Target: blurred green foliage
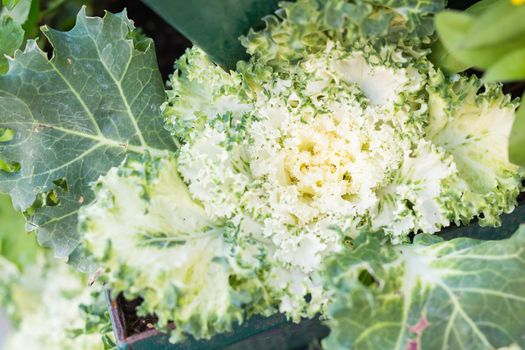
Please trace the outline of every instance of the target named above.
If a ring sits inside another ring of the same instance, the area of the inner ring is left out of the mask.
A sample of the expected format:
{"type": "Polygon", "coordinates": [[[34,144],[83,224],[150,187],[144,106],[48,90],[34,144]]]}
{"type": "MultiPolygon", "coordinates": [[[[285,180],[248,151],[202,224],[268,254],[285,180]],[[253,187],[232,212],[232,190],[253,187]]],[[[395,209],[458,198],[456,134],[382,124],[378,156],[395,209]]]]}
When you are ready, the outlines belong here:
{"type": "MultiPolygon", "coordinates": [[[[449,73],[460,72],[470,68],[484,71],[483,80],[488,81],[508,82],[525,80],[525,0],[481,0],[462,12],[454,10],[444,11],[437,15],[435,21],[439,39],[432,48],[432,59],[434,63],[449,73]]],[[[510,136],[509,147],[509,158],[514,163],[525,166],[525,107],[523,103],[520,107],[510,136]]],[[[521,99],[525,101],[525,93],[521,99]]]]}
{"type": "Polygon", "coordinates": [[[24,33],[23,24],[27,21],[30,5],[30,0],[15,1],[11,0],[2,0],[2,4],[0,7],[0,74],[4,74],[7,70],[8,67],[7,60],[3,55],[11,55],[22,45],[24,38],[24,33]]]}
{"type": "Polygon", "coordinates": [[[511,81],[525,79],[525,62],[518,59],[524,57],[525,41],[525,5],[514,5],[512,0],[483,0],[470,7],[463,12],[450,10],[444,11],[436,16],[436,26],[440,39],[433,49],[435,62],[449,72],[459,72],[471,67],[487,71],[485,79],[493,81],[511,81]]]}
{"type": "Polygon", "coordinates": [[[22,214],[17,212],[12,206],[9,196],[4,195],[0,195],[0,255],[14,263],[20,268],[30,264],[34,264],[36,257],[38,246],[36,240],[35,235],[25,233],[25,219],[22,214]]]}
{"type": "Polygon", "coordinates": [[[11,55],[22,44],[24,32],[21,26],[10,17],[6,16],[7,17],[0,18],[0,74],[4,74],[7,70],[8,67],[7,60],[3,55],[11,55]]]}
{"type": "MultiPolygon", "coordinates": [[[[93,10],[92,1],[72,0],[2,0],[0,3],[0,74],[4,74],[8,69],[7,60],[4,55],[12,56],[16,50],[22,47],[25,40],[36,38],[40,35],[40,25],[45,24],[59,30],[69,30],[74,25],[77,13],[81,6],[86,6],[86,11],[89,15],[93,10]]],[[[38,43],[41,48],[45,48],[48,44],[45,38],[39,38],[38,43]]]]}

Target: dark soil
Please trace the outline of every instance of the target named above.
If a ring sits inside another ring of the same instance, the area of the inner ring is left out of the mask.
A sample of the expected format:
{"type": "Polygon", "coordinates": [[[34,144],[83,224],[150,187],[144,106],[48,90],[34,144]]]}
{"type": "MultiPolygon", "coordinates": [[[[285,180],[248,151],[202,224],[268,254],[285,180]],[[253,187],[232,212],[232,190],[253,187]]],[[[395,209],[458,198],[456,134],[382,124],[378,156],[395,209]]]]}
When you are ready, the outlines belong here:
{"type": "Polygon", "coordinates": [[[141,298],[129,301],[124,298],[123,295],[119,295],[116,300],[119,308],[121,312],[125,335],[127,337],[144,332],[153,328],[158,321],[158,317],[151,315],[144,317],[139,317],[136,312],[137,308],[143,301],[141,298]]]}

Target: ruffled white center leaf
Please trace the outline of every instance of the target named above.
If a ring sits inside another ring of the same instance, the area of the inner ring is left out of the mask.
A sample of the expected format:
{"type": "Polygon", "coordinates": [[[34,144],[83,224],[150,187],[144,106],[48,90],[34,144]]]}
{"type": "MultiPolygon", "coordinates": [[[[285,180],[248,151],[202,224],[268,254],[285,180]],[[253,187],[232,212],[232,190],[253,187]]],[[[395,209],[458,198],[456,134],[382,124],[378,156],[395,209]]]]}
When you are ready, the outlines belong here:
{"type": "Polygon", "coordinates": [[[430,122],[426,130],[428,139],[451,154],[459,172],[459,179],[450,186],[451,197],[450,206],[455,222],[467,222],[475,216],[480,216],[480,222],[485,225],[497,225],[500,221],[499,215],[503,212],[511,212],[516,204],[516,198],[522,188],[521,183],[524,171],[508,161],[508,150],[509,136],[515,117],[516,103],[511,101],[509,96],[502,95],[500,86],[487,84],[483,93],[477,94],[482,84],[475,78],[460,78],[449,82],[442,82],[443,76],[439,73],[433,73],[432,79],[439,83],[429,89],[430,122]]]}
{"type": "MultiPolygon", "coordinates": [[[[390,61],[367,47],[349,54],[330,44],[322,54],[309,56],[287,75],[276,76],[272,82],[262,84],[263,91],[257,94],[252,122],[247,129],[250,172],[261,185],[247,188],[250,197],[258,197],[269,204],[251,209],[264,220],[265,232],[279,248],[275,254],[276,258],[290,265],[300,266],[305,272],[315,270],[324,256],[337,248],[337,234],[328,228],[333,226],[346,227],[348,220],[365,223],[378,204],[378,191],[391,182],[403,159],[403,154],[410,151],[410,140],[404,136],[408,129],[404,127],[411,113],[396,106],[401,100],[413,98],[422,87],[423,77],[402,67],[404,60],[398,52],[390,52],[390,61]]],[[[393,221],[386,225],[403,235],[414,229],[414,223],[398,231],[393,221]]]]}
{"type": "Polygon", "coordinates": [[[400,242],[409,232],[417,232],[434,233],[449,224],[441,197],[444,190],[444,181],[452,178],[456,173],[455,165],[451,158],[440,152],[428,142],[421,141],[413,152],[405,150],[403,162],[392,183],[379,191],[380,198],[376,213],[372,217],[372,225],[375,230],[383,229],[392,236],[394,242],[400,242]]]}
{"type": "MultiPolygon", "coordinates": [[[[243,272],[234,254],[235,248],[223,238],[224,229],[215,226],[206,214],[205,210],[191,198],[186,186],[179,177],[175,159],[141,161],[128,160],[120,169],[113,169],[97,184],[98,200],[80,215],[88,248],[108,267],[111,286],[115,293],[125,291],[127,296],[144,298],[143,310],[153,310],[159,318],[159,324],[165,328],[171,320],[178,326],[171,336],[174,341],[181,340],[186,332],[198,338],[208,338],[215,333],[230,330],[234,322],[242,322],[244,313],[238,296],[230,284],[230,279],[235,275],[242,285],[242,273],[254,276],[258,261],[245,252],[244,256],[251,259],[245,264],[250,268],[243,272]]],[[[253,255],[257,257],[257,249],[253,255]]]]}

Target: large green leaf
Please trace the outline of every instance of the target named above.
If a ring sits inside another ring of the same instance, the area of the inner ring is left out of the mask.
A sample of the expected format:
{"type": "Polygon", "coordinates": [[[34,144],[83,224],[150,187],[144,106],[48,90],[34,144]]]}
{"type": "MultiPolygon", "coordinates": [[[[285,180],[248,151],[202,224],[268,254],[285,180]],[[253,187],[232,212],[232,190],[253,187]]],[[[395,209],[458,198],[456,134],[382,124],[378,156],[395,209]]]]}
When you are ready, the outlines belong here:
{"type": "Polygon", "coordinates": [[[455,57],[443,44],[442,40],[437,40],[432,46],[430,58],[431,61],[436,64],[442,69],[447,72],[454,73],[461,72],[471,67],[471,64],[462,62],[455,57]]]}
{"type": "MultiPolygon", "coordinates": [[[[525,47],[525,35],[498,42],[494,44],[481,47],[476,47],[472,48],[466,47],[464,43],[469,40],[468,33],[475,23],[475,17],[467,13],[463,13],[452,11],[443,11],[436,16],[436,28],[442,44],[454,59],[464,64],[463,68],[472,66],[483,69],[487,69],[496,62],[512,51],[525,47]]],[[[447,67],[447,62],[448,56],[442,54],[433,56],[434,62],[438,65],[447,67]]]]}
{"type": "Polygon", "coordinates": [[[513,81],[518,80],[525,79],[525,45],[524,48],[513,51],[506,55],[501,59],[492,65],[487,71],[484,76],[484,81],[513,81]]]}
{"type": "Polygon", "coordinates": [[[501,0],[482,0],[476,2],[464,10],[466,12],[472,15],[479,15],[486,11],[488,11],[497,6],[501,3],[501,0]]]}
{"type": "Polygon", "coordinates": [[[488,11],[483,11],[472,26],[466,35],[466,39],[463,43],[464,47],[471,48],[493,45],[505,41],[520,37],[525,35],[525,21],[522,19],[525,18],[525,6],[514,5],[508,0],[496,2],[488,11]]]}
{"type": "Polygon", "coordinates": [[[516,344],[525,347],[525,273],[525,225],[510,238],[498,241],[482,241],[464,238],[435,243],[439,238],[432,236],[419,236],[413,245],[393,246],[381,242],[379,238],[369,235],[364,242],[355,248],[332,258],[327,267],[325,280],[328,288],[334,292],[334,298],[328,312],[331,333],[325,342],[326,347],[333,350],[344,349],[374,350],[379,349],[401,350],[410,349],[465,349],[488,350],[516,344]]]}
{"type": "MultiPolygon", "coordinates": [[[[471,62],[465,63],[460,61],[446,48],[441,37],[433,43],[431,50],[430,60],[444,70],[448,72],[453,73],[464,71],[472,66],[471,62]]],[[[467,15],[477,15],[497,4],[501,0],[482,0],[467,8],[463,7],[467,15]]],[[[446,35],[448,36],[452,35],[452,39],[448,39],[448,41],[453,40],[454,42],[459,41],[464,34],[464,31],[460,28],[467,25],[460,22],[458,27],[453,25],[451,29],[448,24],[441,28],[440,36],[446,35]],[[446,33],[442,33],[444,29],[446,33]]],[[[449,1],[449,6],[454,5],[456,9],[458,4],[453,1],[449,1]]],[[[460,17],[459,21],[469,21],[468,25],[469,27],[471,23],[470,19],[462,20],[460,17]]],[[[466,2],[461,2],[462,6],[466,2]]],[[[453,16],[451,20],[456,19],[453,16]]],[[[440,20],[443,21],[447,19],[447,18],[440,20]]],[[[447,45],[450,47],[450,43],[447,45]]]]}
{"type": "Polygon", "coordinates": [[[516,118],[511,131],[509,142],[509,157],[510,161],[521,166],[525,167],[525,101],[525,93],[522,98],[522,102],[518,110],[516,118]]]}
{"type": "Polygon", "coordinates": [[[255,27],[260,23],[261,18],[273,13],[277,8],[278,0],[194,0],[190,1],[182,0],[142,0],[166,21],[177,29],[189,39],[201,48],[217,63],[226,68],[235,69],[237,61],[248,58],[246,52],[238,39],[242,35],[246,34],[250,28],[255,27]]]}
{"type": "Polygon", "coordinates": [[[80,207],[92,201],[94,195],[89,185],[112,167],[120,164],[128,152],[140,153],[163,154],[175,147],[173,139],[164,129],[159,109],[165,98],[163,83],[158,70],[152,41],[134,42],[129,38],[134,26],[124,12],[116,15],[108,13],[103,19],[86,17],[85,10],[80,11],[75,28],[68,32],[60,32],[44,27],[43,32],[53,46],[54,52],[51,60],[39,49],[34,41],[29,41],[24,52],[18,52],[10,62],[9,72],[0,78],[0,127],[15,133],[0,143],[0,160],[9,165],[0,172],[0,191],[10,193],[16,209],[29,212],[28,224],[37,230],[39,240],[43,245],[53,247],[57,256],[66,257],[78,246],[77,223],[77,212],[80,207]]]}

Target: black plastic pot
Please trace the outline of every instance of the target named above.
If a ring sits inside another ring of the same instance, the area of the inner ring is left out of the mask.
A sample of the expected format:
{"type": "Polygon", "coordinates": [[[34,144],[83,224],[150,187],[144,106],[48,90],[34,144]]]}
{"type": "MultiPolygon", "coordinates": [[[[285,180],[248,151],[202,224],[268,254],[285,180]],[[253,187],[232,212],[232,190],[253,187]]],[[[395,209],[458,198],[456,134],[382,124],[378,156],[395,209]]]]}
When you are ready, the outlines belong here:
{"type": "Polygon", "coordinates": [[[305,320],[298,324],[287,321],[283,315],[276,315],[268,318],[257,316],[251,318],[241,326],[235,327],[234,331],[218,335],[207,341],[190,339],[182,343],[174,345],[169,343],[169,336],[154,329],[148,322],[155,319],[139,319],[129,314],[137,303],[127,302],[121,297],[112,300],[108,295],[108,299],[110,303],[110,313],[119,350],[217,350],[221,349],[234,350],[302,350],[307,348],[309,344],[328,335],[329,329],[320,323],[319,319],[305,320]],[[138,330],[142,332],[135,333],[138,330]]]}

